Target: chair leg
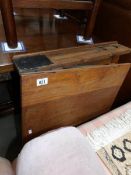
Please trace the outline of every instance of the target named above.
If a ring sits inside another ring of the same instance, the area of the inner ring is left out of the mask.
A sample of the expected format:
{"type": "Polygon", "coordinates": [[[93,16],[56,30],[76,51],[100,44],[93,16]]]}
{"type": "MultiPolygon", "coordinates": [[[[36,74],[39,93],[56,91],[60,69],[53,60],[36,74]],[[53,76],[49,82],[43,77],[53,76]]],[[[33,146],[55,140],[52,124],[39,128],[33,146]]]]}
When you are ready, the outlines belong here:
{"type": "Polygon", "coordinates": [[[16,26],[14,17],[13,10],[12,0],[1,0],[1,11],[3,22],[5,33],[7,42],[9,47],[12,48],[16,48],[17,46],[17,41],[16,26]]]}
{"type": "Polygon", "coordinates": [[[89,21],[87,23],[86,28],[84,34],[85,39],[88,39],[92,37],[92,35],[94,28],[96,19],[100,5],[102,1],[103,0],[95,0],[95,3],[93,9],[90,14],[89,17],[89,21]]]}

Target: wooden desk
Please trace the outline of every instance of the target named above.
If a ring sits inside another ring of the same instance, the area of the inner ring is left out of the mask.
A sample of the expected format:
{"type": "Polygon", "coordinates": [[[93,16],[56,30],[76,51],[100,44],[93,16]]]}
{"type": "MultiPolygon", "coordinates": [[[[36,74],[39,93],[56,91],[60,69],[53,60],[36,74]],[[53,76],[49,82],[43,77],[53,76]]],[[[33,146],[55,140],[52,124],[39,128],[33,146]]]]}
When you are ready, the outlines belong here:
{"type": "Polygon", "coordinates": [[[97,116],[108,111],[111,107],[118,92],[123,82],[130,67],[130,64],[115,64],[119,61],[119,56],[131,52],[131,49],[124,46],[120,45],[116,42],[110,42],[108,43],[104,43],[88,46],[83,46],[36,53],[16,56],[13,59],[15,65],[20,75],[21,95],[22,126],[23,139],[27,141],[29,139],[46,131],[60,127],[65,126],[72,125],[76,125],[80,124],[97,116]]]}
{"type": "MultiPolygon", "coordinates": [[[[82,33],[83,30],[78,23],[74,22],[70,19],[67,21],[57,20],[53,18],[53,11],[51,10],[35,9],[22,9],[18,8],[20,9],[15,9],[16,14],[15,19],[17,30],[18,40],[20,40],[24,42],[26,49],[27,53],[29,53],[41,51],[50,50],[69,47],[76,46],[78,45],[75,38],[77,33],[77,32],[82,33]]],[[[10,54],[0,53],[0,73],[8,72],[13,71],[12,59],[13,55],[17,55],[20,53],[10,54]]],[[[0,17],[0,41],[5,41],[5,35],[2,20],[0,17]]]]}
{"type": "MultiPolygon", "coordinates": [[[[68,65],[68,59],[67,59],[69,55],[65,55],[69,53],[72,58],[72,65],[74,59],[76,63],[75,57],[78,57],[79,54],[79,59],[81,56],[81,61],[82,61],[88,56],[85,54],[89,54],[89,53],[88,49],[91,48],[92,50],[89,55],[90,59],[92,58],[92,60],[88,60],[92,63],[89,64],[96,64],[92,62],[94,61],[95,59],[95,62],[99,62],[99,60],[97,60],[97,57],[102,60],[106,60],[106,58],[108,58],[112,57],[112,62],[117,63],[121,54],[126,54],[130,53],[130,49],[129,48],[119,44],[116,42],[109,42],[105,43],[99,43],[94,45],[90,45],[82,46],[71,48],[65,49],[61,49],[61,54],[60,56],[63,61],[60,62],[67,63],[68,65]],[[72,56],[73,54],[73,58],[72,56]]],[[[17,54],[1,54],[0,57],[0,73],[4,73],[13,71],[14,69],[13,62],[12,64],[12,59],[14,56],[17,57],[17,54]]],[[[54,52],[54,56],[58,51],[58,55],[60,52],[59,50],[56,50],[52,51],[40,52],[40,54],[44,53],[48,56],[52,55],[54,52]]],[[[39,53],[37,52],[33,54],[29,53],[26,55],[36,55],[39,53]]],[[[107,61],[107,63],[105,62],[104,64],[109,64],[111,63],[107,61]]],[[[57,59],[55,60],[56,64],[57,64],[57,59]]],[[[20,55],[21,57],[23,56],[21,55],[20,55]]],[[[18,56],[19,58],[19,55],[18,56]]],[[[101,65],[101,62],[100,63],[101,65]]]]}
{"type": "Polygon", "coordinates": [[[13,71],[14,69],[12,62],[12,59],[13,55],[8,54],[4,54],[0,53],[0,73],[7,73],[13,71]]]}
{"type": "Polygon", "coordinates": [[[15,20],[14,15],[14,11],[13,7],[22,8],[33,8],[53,9],[57,9],[84,10],[88,10],[89,15],[87,16],[88,20],[84,31],[83,34],[85,38],[89,38],[92,37],[93,30],[94,28],[97,15],[101,1],[102,0],[86,1],[77,1],[73,0],[69,1],[65,0],[56,0],[58,1],[50,0],[35,1],[33,0],[29,1],[27,0],[23,1],[23,0],[16,1],[16,0],[12,2],[12,0],[1,0],[0,6],[4,27],[6,39],[8,44],[11,48],[15,48],[17,45],[17,41],[18,41],[17,37],[15,20]]]}

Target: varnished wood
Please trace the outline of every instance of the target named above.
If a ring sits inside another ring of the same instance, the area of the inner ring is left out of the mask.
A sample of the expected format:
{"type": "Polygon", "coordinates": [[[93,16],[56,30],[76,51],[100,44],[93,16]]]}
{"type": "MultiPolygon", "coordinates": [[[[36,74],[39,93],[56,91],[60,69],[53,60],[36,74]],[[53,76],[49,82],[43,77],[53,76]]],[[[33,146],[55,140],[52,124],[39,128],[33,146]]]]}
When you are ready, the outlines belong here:
{"type": "Polygon", "coordinates": [[[4,28],[5,32],[6,39],[9,46],[13,48],[16,48],[17,46],[17,40],[16,27],[13,11],[12,1],[10,0],[1,0],[0,3],[1,13],[3,21],[4,28]]]}
{"type": "Polygon", "coordinates": [[[115,58],[123,54],[128,53],[131,51],[129,48],[120,45],[116,42],[110,43],[97,44],[92,46],[84,46],[57,50],[37,53],[33,54],[28,54],[16,56],[13,59],[21,78],[21,98],[22,118],[22,122],[23,138],[27,140],[35,136],[51,129],[63,126],[72,125],[77,125],[93,118],[109,110],[115,98],[130,67],[130,64],[117,65],[119,64],[103,65],[114,62],[115,58]],[[22,63],[21,61],[28,58],[28,57],[32,58],[37,55],[44,55],[48,57],[52,64],[42,66],[33,68],[33,67],[26,69],[24,68],[26,67],[20,68],[19,61],[22,63]],[[42,86],[37,87],[37,79],[41,79],[44,78],[48,78],[48,85],[42,86]],[[31,135],[28,133],[31,129],[33,133],[31,135]],[[102,65],[96,65],[98,64],[104,64],[102,65]],[[91,64],[95,64],[94,66],[91,64]]]}
{"type": "MultiPolygon", "coordinates": [[[[47,41],[46,38],[44,38],[41,37],[41,35],[39,35],[37,41],[36,38],[33,34],[30,40],[29,41],[31,42],[27,42],[26,39],[29,39],[26,36],[27,35],[26,32],[24,33],[23,34],[21,29],[20,27],[21,32],[20,35],[21,33],[20,37],[23,37],[26,42],[27,46],[27,50],[29,53],[31,52],[35,52],[41,50],[47,50],[56,49],[60,47],[68,47],[66,46],[70,44],[68,42],[66,43],[65,41],[64,46],[62,42],[61,44],[61,39],[58,41],[60,42],[58,46],[57,43],[58,42],[52,42],[52,45],[47,42],[48,43],[44,45],[42,41],[43,40],[45,39],[45,43],[47,41]],[[38,46],[37,44],[38,42],[38,46]],[[25,37],[24,35],[25,34],[25,37]]],[[[4,73],[14,71],[14,67],[12,61],[12,57],[15,55],[19,55],[23,56],[19,53],[10,54],[0,53],[0,73],[4,73]]],[[[117,42],[109,42],[107,43],[100,43],[93,45],[87,45],[83,47],[79,46],[79,52],[81,47],[85,51],[87,49],[97,47],[102,47],[108,45],[109,48],[109,44],[117,44],[117,42]]],[[[115,53],[116,54],[117,54],[119,58],[119,56],[125,53],[126,54],[130,52],[130,49],[121,45],[117,45],[120,47],[117,49],[115,49],[115,53]]],[[[78,52],[78,49],[74,47],[74,50],[73,48],[69,48],[65,51],[68,53],[78,52]]],[[[68,36],[69,39],[72,39],[72,35],[67,36],[65,32],[64,34],[65,34],[66,41],[68,36]]],[[[69,46],[78,45],[74,42],[69,40],[72,45],[69,46]]],[[[61,49],[62,54],[64,54],[65,50],[66,49],[61,49]]],[[[54,51],[53,50],[52,54],[58,52],[58,50],[54,51]]],[[[57,38],[55,37],[56,40],[62,36],[60,35],[59,37],[59,34],[57,38]]],[[[47,57],[50,52],[46,51],[47,57]]],[[[22,28],[24,24],[22,22],[22,28]]],[[[45,54],[45,51],[41,53],[45,54]]],[[[32,54],[35,55],[39,53],[37,53],[32,54]]],[[[51,39],[51,35],[49,38],[50,39],[51,39]]],[[[107,55],[110,54],[109,52],[107,55]]],[[[30,54],[26,54],[29,55],[31,55],[30,54]]],[[[113,54],[114,54],[114,53],[110,53],[113,54]]],[[[47,38],[48,40],[48,36],[47,38]]],[[[62,39],[63,41],[63,38],[62,39]]],[[[60,51],[59,52],[60,54],[60,51]]],[[[107,54],[107,51],[106,52],[107,54]]],[[[86,56],[87,58],[87,55],[86,56]]]]}
{"type": "Polygon", "coordinates": [[[43,8],[61,9],[67,9],[84,10],[89,10],[87,9],[91,10],[93,7],[93,2],[89,1],[83,1],[67,0],[39,0],[13,0],[13,7],[18,8],[41,8],[45,9],[43,8]]]}
{"type": "MultiPolygon", "coordinates": [[[[49,10],[31,9],[15,9],[16,14],[17,12],[16,21],[18,36],[18,38],[23,41],[24,41],[26,48],[26,52],[22,53],[24,52],[18,53],[20,52],[13,53],[7,54],[9,53],[4,53],[0,52],[0,73],[4,73],[14,71],[14,68],[12,62],[12,58],[15,54],[16,55],[41,51],[49,50],[68,47],[77,46],[76,40],[74,39],[77,32],[77,31],[81,32],[80,26],[76,23],[71,21],[71,20],[67,21],[63,21],[55,20],[53,17],[53,12],[49,10]],[[39,25],[39,16],[43,17],[42,18],[41,21],[43,24],[43,28],[42,25],[40,29],[39,25]],[[50,23],[49,16],[51,16],[51,19],[53,23],[51,26],[50,23]]],[[[3,25],[1,18],[0,19],[0,41],[5,41],[5,37],[3,25]]]]}
{"type": "Polygon", "coordinates": [[[8,54],[6,54],[0,53],[0,73],[8,73],[14,70],[14,67],[12,63],[12,55],[8,54]]]}
{"type": "Polygon", "coordinates": [[[32,74],[29,73],[21,75],[21,91],[22,117],[22,129],[23,139],[27,140],[37,135],[49,130],[64,126],[75,125],[75,126],[92,119],[97,116],[108,111],[113,103],[117,94],[128,71],[130,67],[130,64],[123,65],[114,65],[92,66],[88,67],[88,66],[83,67],[57,70],[52,71],[32,73],[32,74]],[[49,82],[47,86],[36,87],[36,80],[47,77],[49,82]],[[33,134],[29,134],[29,130],[31,130],[33,134]]]}
{"type": "MultiPolygon", "coordinates": [[[[68,59],[66,59],[66,57],[72,57],[72,60],[76,60],[77,57],[71,54],[78,53],[79,51],[79,58],[80,56],[83,61],[83,55],[84,57],[84,58],[88,58],[88,54],[90,53],[90,55],[92,51],[89,51],[89,47],[90,48],[96,49],[96,57],[93,52],[93,58],[96,63],[102,64],[102,62],[105,64],[113,63],[113,62],[117,63],[121,54],[128,54],[130,51],[131,50],[127,47],[121,45],[116,42],[107,42],[105,43],[100,43],[93,45],[79,46],[79,49],[76,47],[67,48],[66,50],[64,49],[55,50],[50,52],[50,51],[37,52],[32,54],[28,53],[26,55],[27,56],[33,55],[44,54],[51,58],[54,55],[53,59],[57,61],[58,58],[59,58],[60,60],[62,55],[62,60],[68,61],[68,59]],[[102,50],[101,60],[99,56],[99,60],[97,63],[98,55],[97,57],[98,51],[99,51],[100,54],[102,50]],[[60,57],[55,58],[55,57],[59,54],[59,56],[60,57]],[[112,58],[112,60],[110,59],[109,58],[110,55],[112,58]],[[113,45],[118,47],[112,47],[113,45]],[[97,51],[97,46],[99,50],[97,51]],[[117,61],[116,59],[117,56],[117,61]],[[108,62],[103,62],[106,61],[108,62]],[[107,57],[107,61],[106,59],[107,57]],[[65,56],[65,59],[64,58],[65,56]]],[[[12,57],[19,58],[19,54],[21,58],[23,56],[22,55],[17,53],[15,54],[7,54],[1,53],[0,56],[0,73],[4,73],[14,71],[14,67],[12,61],[12,57]]],[[[93,64],[93,60],[89,60],[90,64],[93,64]]],[[[24,53],[23,57],[25,57],[25,55],[24,53]]],[[[32,49],[31,51],[33,51],[32,49]]]]}
{"type": "Polygon", "coordinates": [[[94,2],[90,1],[78,1],[72,0],[74,1],[66,0],[56,0],[58,1],[50,0],[25,0],[17,0],[19,1],[14,0],[12,5],[12,0],[6,0],[8,1],[2,0],[1,0],[2,4],[1,2],[2,15],[4,23],[5,31],[6,36],[8,44],[11,47],[13,47],[17,45],[17,38],[15,21],[13,13],[13,6],[19,8],[43,8],[58,9],[62,9],[81,10],[88,10],[92,11],[89,19],[89,23],[87,26],[87,28],[85,34],[85,35],[88,39],[92,34],[94,27],[96,18],[101,0],[95,0],[94,2]],[[9,9],[9,10],[6,9],[10,8],[9,9]]]}
{"type": "Polygon", "coordinates": [[[100,5],[101,5],[102,0],[95,0],[94,6],[92,11],[90,11],[89,17],[88,21],[89,19],[88,23],[86,23],[85,33],[84,34],[85,38],[89,38],[93,36],[92,35],[95,25],[96,20],[100,5]]]}
{"type": "MultiPolygon", "coordinates": [[[[38,55],[39,56],[43,55],[47,56],[53,64],[46,66],[41,66],[37,68],[35,68],[35,71],[38,71],[43,70],[43,71],[47,70],[51,70],[61,68],[67,68],[79,65],[83,65],[86,64],[90,65],[101,64],[105,64],[118,63],[120,55],[130,53],[131,51],[129,48],[119,44],[116,42],[106,42],[108,43],[103,43],[92,45],[88,45],[76,47],[73,47],[64,49],[60,49],[51,51],[32,53],[22,55],[14,56],[13,60],[31,57],[38,55]]],[[[18,68],[20,73],[23,73],[27,71],[28,70],[18,68]]],[[[29,70],[28,71],[33,71],[31,70],[33,69],[29,70]]]]}

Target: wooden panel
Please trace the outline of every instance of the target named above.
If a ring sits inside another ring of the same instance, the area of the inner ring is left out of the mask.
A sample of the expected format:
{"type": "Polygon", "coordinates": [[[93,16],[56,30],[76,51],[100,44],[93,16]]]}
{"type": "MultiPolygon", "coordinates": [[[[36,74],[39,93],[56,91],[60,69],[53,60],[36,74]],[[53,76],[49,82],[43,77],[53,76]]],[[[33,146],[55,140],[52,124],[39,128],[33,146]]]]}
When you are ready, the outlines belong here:
{"type": "Polygon", "coordinates": [[[14,56],[10,54],[6,54],[0,53],[0,73],[4,73],[11,72],[13,70],[14,70],[13,64],[12,61],[12,56],[14,56]]]}
{"type": "Polygon", "coordinates": [[[22,111],[22,122],[23,138],[27,140],[35,136],[51,129],[56,129],[54,128],[70,125],[77,125],[89,120],[109,110],[127,73],[130,67],[130,64],[125,64],[121,65],[115,65],[93,66],[86,66],[77,68],[58,70],[44,72],[30,73],[25,74],[21,75],[21,79],[22,111]],[[49,79],[48,85],[37,87],[36,84],[36,80],[45,77],[49,79]],[[30,131],[33,134],[29,134],[30,131]]]}
{"type": "Polygon", "coordinates": [[[93,56],[97,51],[97,57],[99,57],[98,53],[102,53],[102,52],[106,53],[106,57],[111,56],[115,56],[115,55],[119,56],[123,54],[127,54],[131,52],[131,49],[123,45],[119,44],[115,41],[113,42],[106,42],[90,45],[88,45],[73,47],[59,49],[48,51],[39,52],[26,54],[22,55],[18,55],[14,56],[15,59],[27,56],[38,55],[38,54],[42,55],[43,54],[52,59],[52,61],[57,61],[59,60],[60,62],[64,60],[62,59],[66,57],[69,57],[71,61],[71,59],[80,59],[81,56],[84,55],[89,58],[92,55],[89,55],[90,52],[93,56]],[[92,53],[95,52],[94,54],[92,53]],[[76,56],[77,53],[77,58],[76,56]]]}
{"type": "Polygon", "coordinates": [[[86,9],[84,10],[92,9],[93,7],[93,3],[90,1],[83,1],[67,0],[41,0],[37,1],[39,0],[13,0],[13,6],[19,8],[17,7],[24,8],[45,8],[60,9],[86,9]]]}
{"type": "Polygon", "coordinates": [[[126,54],[131,52],[131,48],[130,50],[129,48],[124,46],[117,43],[105,43],[107,44],[102,43],[104,44],[93,46],[95,47],[90,47],[90,48],[86,46],[83,46],[71,48],[58,50],[53,52],[54,51],[48,52],[46,52],[45,55],[50,58],[53,62],[57,64],[62,63],[60,64],[64,63],[65,64],[72,61],[73,62],[75,62],[79,60],[87,62],[91,62],[113,57],[120,56],[122,54],[126,54]]]}
{"type": "MultiPolygon", "coordinates": [[[[96,65],[101,64],[107,64],[111,63],[118,62],[119,58],[120,55],[130,53],[131,51],[129,48],[119,44],[116,42],[107,42],[109,43],[94,44],[96,45],[88,46],[82,46],[56,50],[43,52],[36,52],[38,53],[19,55],[14,57],[14,60],[18,59],[18,61],[23,58],[27,58],[35,56],[47,56],[49,59],[53,64],[45,66],[46,65],[43,66],[41,65],[37,67],[35,67],[35,70],[39,70],[37,71],[44,70],[48,70],[56,68],[61,68],[61,67],[65,68],[69,68],[69,67],[78,65],[83,64],[93,65],[96,64],[96,65]]],[[[22,73],[28,71],[29,71],[29,68],[28,70],[18,67],[19,72],[22,73]]],[[[32,71],[32,67],[30,70],[30,71],[32,71]]]]}

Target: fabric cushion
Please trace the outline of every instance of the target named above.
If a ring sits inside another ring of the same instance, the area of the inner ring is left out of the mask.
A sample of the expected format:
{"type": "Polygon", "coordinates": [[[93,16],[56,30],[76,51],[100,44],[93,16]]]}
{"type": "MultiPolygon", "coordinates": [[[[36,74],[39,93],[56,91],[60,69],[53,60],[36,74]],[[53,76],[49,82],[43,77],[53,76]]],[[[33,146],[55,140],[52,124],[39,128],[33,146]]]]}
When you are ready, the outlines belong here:
{"type": "Polygon", "coordinates": [[[105,175],[105,174],[100,164],[96,155],[92,149],[88,142],[85,138],[80,132],[79,130],[73,127],[68,127],[66,128],[62,128],[57,130],[53,132],[51,132],[36,138],[26,144],[18,157],[16,170],[17,174],[18,175],[52,175],[50,174],[57,175],[88,175],[86,174],[93,175],[105,175]]]}
{"type": "Polygon", "coordinates": [[[106,1],[120,6],[123,8],[128,9],[126,10],[131,10],[131,0],[104,0],[106,1]]]}
{"type": "Polygon", "coordinates": [[[10,163],[7,159],[1,158],[0,159],[0,175],[14,175],[15,173],[13,171],[12,167],[10,163]]]}

